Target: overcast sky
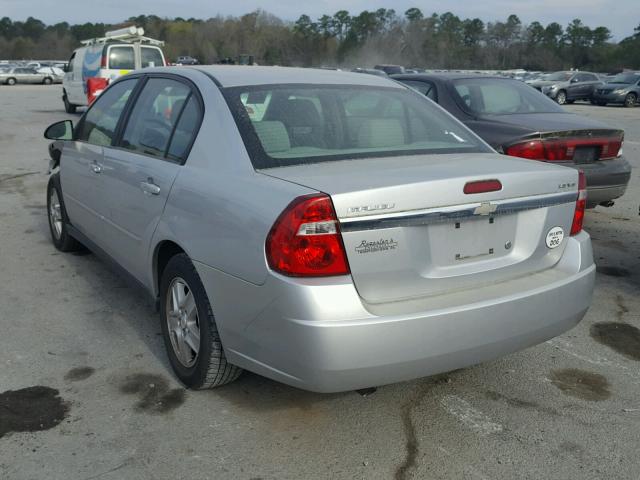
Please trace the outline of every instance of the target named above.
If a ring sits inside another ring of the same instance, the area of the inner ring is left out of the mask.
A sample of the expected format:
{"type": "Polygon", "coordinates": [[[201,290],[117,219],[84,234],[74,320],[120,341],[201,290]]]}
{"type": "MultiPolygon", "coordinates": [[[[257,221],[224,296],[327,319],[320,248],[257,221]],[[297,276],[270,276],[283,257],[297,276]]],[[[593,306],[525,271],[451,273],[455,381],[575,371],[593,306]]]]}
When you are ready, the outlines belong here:
{"type": "Polygon", "coordinates": [[[294,20],[304,13],[316,18],[325,13],[332,14],[341,9],[349,10],[354,15],[365,9],[374,10],[381,7],[394,9],[400,14],[410,7],[419,7],[427,16],[434,12],[443,13],[448,10],[461,17],[478,17],[485,21],[504,20],[511,13],[516,13],[525,24],[537,20],[545,24],[554,21],[564,26],[577,16],[592,28],[601,25],[608,27],[618,40],[630,35],[640,22],[640,4],[638,0],[510,0],[485,0],[481,1],[453,0],[446,2],[421,2],[402,0],[320,0],[312,1],[284,0],[132,0],[0,0],[0,17],[7,16],[15,20],[24,20],[29,16],[34,16],[48,24],[63,21],[72,23],[97,22],[114,23],[139,14],[154,14],[158,16],[208,18],[218,15],[240,15],[261,8],[286,20],[294,20]]]}

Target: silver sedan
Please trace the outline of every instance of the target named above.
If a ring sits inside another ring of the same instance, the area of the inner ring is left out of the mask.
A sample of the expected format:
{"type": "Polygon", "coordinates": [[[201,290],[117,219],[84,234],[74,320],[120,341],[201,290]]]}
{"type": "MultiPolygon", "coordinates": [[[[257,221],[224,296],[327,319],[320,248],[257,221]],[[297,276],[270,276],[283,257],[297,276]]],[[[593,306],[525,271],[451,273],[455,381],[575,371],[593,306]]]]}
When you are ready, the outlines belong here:
{"type": "Polygon", "coordinates": [[[440,107],[402,85],[377,76],[324,70],[222,66],[144,70],[124,76],[110,85],[74,127],[69,120],[50,126],[45,135],[63,145],[54,150],[47,193],[52,241],[57,248],[66,252],[84,245],[111,262],[146,291],[158,306],[168,357],[177,377],[190,388],[214,387],[234,380],[243,368],[303,389],[328,392],[362,388],[410,379],[468,366],[540,343],[575,326],[590,306],[595,273],[590,238],[581,228],[586,200],[584,178],[572,169],[500,155],[440,107]]]}
{"type": "Polygon", "coordinates": [[[51,77],[43,73],[39,73],[36,69],[29,67],[17,67],[4,70],[0,70],[0,84],[13,85],[20,83],[32,84],[53,83],[51,77]]]}

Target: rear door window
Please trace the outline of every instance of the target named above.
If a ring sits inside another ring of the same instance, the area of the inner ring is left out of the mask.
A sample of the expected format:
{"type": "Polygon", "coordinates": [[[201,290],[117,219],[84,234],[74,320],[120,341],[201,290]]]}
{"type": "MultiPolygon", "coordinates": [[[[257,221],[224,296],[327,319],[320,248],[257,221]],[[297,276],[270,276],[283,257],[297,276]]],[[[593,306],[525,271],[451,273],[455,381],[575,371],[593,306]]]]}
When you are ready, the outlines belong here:
{"type": "Polygon", "coordinates": [[[80,141],[85,141],[92,144],[104,146],[110,146],[114,138],[117,125],[121,115],[132,92],[138,80],[136,79],[127,79],[113,85],[100,95],[87,112],[80,126],[77,138],[80,141]]]}
{"type": "Polygon", "coordinates": [[[167,154],[167,158],[174,160],[180,163],[185,163],[192,143],[199,129],[202,113],[200,105],[195,95],[191,94],[181,114],[170,142],[170,145],[167,154]]]}
{"type": "Polygon", "coordinates": [[[146,47],[142,46],[141,49],[141,62],[142,68],[153,67],[157,67],[164,66],[164,62],[162,54],[158,48],[154,47],[146,47]]]}
{"type": "Polygon", "coordinates": [[[109,58],[108,67],[109,69],[124,70],[135,70],[135,59],[134,48],[131,46],[111,46],[109,49],[109,58]]]}
{"type": "MultiPolygon", "coordinates": [[[[192,90],[185,84],[175,80],[163,78],[150,78],[145,85],[134,106],[124,131],[120,146],[139,153],[164,158],[175,127],[178,122],[189,99],[192,90]]],[[[174,153],[178,156],[185,151],[178,150],[174,153]]]]}

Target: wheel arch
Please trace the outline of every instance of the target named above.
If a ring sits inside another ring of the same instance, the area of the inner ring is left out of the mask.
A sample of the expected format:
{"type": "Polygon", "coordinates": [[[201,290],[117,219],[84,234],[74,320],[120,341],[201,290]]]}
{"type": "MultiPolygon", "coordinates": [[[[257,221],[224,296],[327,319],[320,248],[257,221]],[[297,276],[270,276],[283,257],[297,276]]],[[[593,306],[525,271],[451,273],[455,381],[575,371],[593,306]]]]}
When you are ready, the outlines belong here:
{"type": "Polygon", "coordinates": [[[177,254],[186,253],[185,249],[183,248],[177,243],[171,240],[162,240],[157,243],[154,249],[152,270],[153,280],[153,293],[156,298],[159,294],[160,280],[163,272],[170,259],[177,254]]]}

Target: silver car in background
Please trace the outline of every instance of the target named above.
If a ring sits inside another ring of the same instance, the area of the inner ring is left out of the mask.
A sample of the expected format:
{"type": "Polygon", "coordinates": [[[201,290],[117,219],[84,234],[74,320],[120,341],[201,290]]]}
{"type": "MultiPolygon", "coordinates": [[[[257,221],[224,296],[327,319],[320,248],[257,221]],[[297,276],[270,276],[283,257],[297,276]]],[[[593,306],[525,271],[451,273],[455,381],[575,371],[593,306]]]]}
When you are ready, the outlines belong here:
{"type": "Polygon", "coordinates": [[[0,70],[0,84],[12,85],[19,84],[49,84],[53,83],[51,77],[46,74],[38,72],[35,68],[29,67],[16,67],[5,70],[0,70]]]}
{"type": "Polygon", "coordinates": [[[499,155],[440,107],[400,84],[372,75],[309,69],[219,66],[174,69],[160,68],[125,75],[109,86],[73,128],[70,120],[51,125],[44,136],[63,143],[59,166],[54,159],[47,194],[51,235],[56,248],[66,252],[84,245],[114,263],[157,301],[168,358],[178,378],[190,388],[215,387],[235,379],[243,368],[296,387],[323,392],[343,391],[401,381],[468,366],[540,343],[575,326],[590,306],[595,273],[590,238],[582,229],[585,200],[584,179],[576,170],[499,155]]]}

